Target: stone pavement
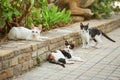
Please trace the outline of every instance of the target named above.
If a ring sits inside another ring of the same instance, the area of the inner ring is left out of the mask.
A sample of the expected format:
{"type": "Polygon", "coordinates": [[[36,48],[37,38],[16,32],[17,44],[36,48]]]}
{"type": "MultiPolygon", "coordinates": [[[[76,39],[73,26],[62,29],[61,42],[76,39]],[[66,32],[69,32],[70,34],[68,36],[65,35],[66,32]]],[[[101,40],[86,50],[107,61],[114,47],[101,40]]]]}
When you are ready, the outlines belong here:
{"type": "Polygon", "coordinates": [[[108,35],[115,40],[117,41],[114,43],[108,40],[103,37],[103,47],[98,49],[92,47],[88,49],[83,49],[80,47],[75,48],[74,51],[75,55],[76,55],[84,59],[86,61],[82,62],[75,62],[75,64],[68,64],[67,63],[66,68],[62,68],[61,66],[53,64],[51,64],[47,62],[43,63],[41,66],[36,68],[31,71],[26,73],[14,80],[120,80],[120,28],[117,29],[109,33],[108,35]]]}

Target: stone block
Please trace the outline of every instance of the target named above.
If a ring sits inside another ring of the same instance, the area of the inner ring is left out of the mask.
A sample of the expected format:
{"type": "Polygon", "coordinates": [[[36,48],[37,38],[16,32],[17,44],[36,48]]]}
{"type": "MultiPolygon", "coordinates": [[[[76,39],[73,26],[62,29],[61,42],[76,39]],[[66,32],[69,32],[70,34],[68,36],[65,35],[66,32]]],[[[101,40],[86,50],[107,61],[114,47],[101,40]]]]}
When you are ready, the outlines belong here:
{"type": "Polygon", "coordinates": [[[5,71],[1,71],[3,72],[0,72],[0,80],[6,80],[7,78],[7,73],[5,71]]]}
{"type": "Polygon", "coordinates": [[[22,72],[22,64],[19,64],[13,67],[13,74],[16,76],[20,75],[22,72]]]}
{"type": "Polygon", "coordinates": [[[34,44],[33,46],[32,44],[32,50],[34,51],[38,49],[38,44],[34,44]]]}
{"type": "Polygon", "coordinates": [[[32,51],[32,50],[31,46],[24,46],[26,47],[22,47],[21,52],[22,53],[27,53],[32,51]]]}
{"type": "Polygon", "coordinates": [[[47,53],[42,53],[44,54],[39,55],[41,59],[41,62],[45,61],[47,58],[47,53]]]}
{"type": "Polygon", "coordinates": [[[23,56],[25,56],[25,59],[26,61],[31,59],[31,54],[29,53],[27,53],[23,56]]]}
{"type": "Polygon", "coordinates": [[[39,54],[37,55],[39,55],[48,51],[48,46],[47,46],[40,48],[37,53],[39,54]]]}
{"type": "Polygon", "coordinates": [[[33,65],[36,66],[37,64],[37,58],[33,58],[33,65]]]}
{"type": "Polygon", "coordinates": [[[8,78],[13,76],[13,68],[9,68],[5,71],[7,74],[7,76],[8,78]]]}
{"type": "Polygon", "coordinates": [[[14,56],[17,56],[21,54],[21,51],[20,50],[16,50],[15,52],[14,50],[14,56]]]}
{"type": "Polygon", "coordinates": [[[47,41],[39,42],[38,47],[39,50],[41,47],[48,46],[50,42],[50,40],[45,40],[47,41]]]}
{"type": "Polygon", "coordinates": [[[18,57],[13,57],[15,58],[11,59],[11,66],[14,66],[18,64],[18,57]]]}
{"type": "Polygon", "coordinates": [[[31,59],[31,54],[29,53],[25,53],[21,55],[20,55],[18,59],[20,64],[21,63],[22,63],[26,61],[31,59]]]}
{"type": "Polygon", "coordinates": [[[0,61],[12,58],[14,55],[14,54],[13,50],[4,50],[0,49],[0,61]]]}
{"type": "Polygon", "coordinates": [[[27,62],[30,64],[28,65],[30,70],[33,66],[33,60],[31,60],[27,62]]]}
{"type": "Polygon", "coordinates": [[[57,49],[62,46],[64,46],[65,41],[59,41],[59,42],[49,45],[49,49],[50,51],[56,49],[57,49]]]}
{"type": "Polygon", "coordinates": [[[37,56],[37,53],[39,52],[35,51],[33,52],[32,53],[32,58],[37,56]]]}
{"type": "Polygon", "coordinates": [[[60,36],[59,37],[51,39],[50,42],[52,44],[60,41],[64,39],[62,38],[64,37],[60,36]]]}
{"type": "Polygon", "coordinates": [[[2,69],[5,69],[10,67],[10,60],[6,60],[2,62],[2,69]]]}
{"type": "Polygon", "coordinates": [[[20,64],[24,62],[25,62],[25,57],[21,55],[18,59],[18,61],[20,64]]]}
{"type": "Polygon", "coordinates": [[[65,40],[70,38],[72,36],[68,35],[66,35],[62,38],[64,39],[65,39],[65,40]]]}
{"type": "Polygon", "coordinates": [[[22,71],[27,71],[29,68],[29,62],[27,61],[28,62],[24,62],[22,65],[22,71]]]}

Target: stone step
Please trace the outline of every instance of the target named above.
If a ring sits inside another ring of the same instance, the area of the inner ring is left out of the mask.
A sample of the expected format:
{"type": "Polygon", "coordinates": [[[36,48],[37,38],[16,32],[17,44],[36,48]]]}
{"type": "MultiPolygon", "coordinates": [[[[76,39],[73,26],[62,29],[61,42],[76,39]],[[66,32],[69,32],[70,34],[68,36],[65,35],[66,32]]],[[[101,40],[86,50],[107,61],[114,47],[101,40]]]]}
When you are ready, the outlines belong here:
{"type": "MultiPolygon", "coordinates": [[[[0,43],[0,80],[13,79],[11,78],[16,77],[31,70],[32,69],[42,62],[46,61],[47,55],[49,53],[53,50],[56,49],[60,49],[64,48],[64,44],[65,40],[72,41],[76,41],[76,46],[81,45],[81,38],[79,34],[80,26],[80,22],[73,24],[69,26],[59,28],[55,29],[42,33],[42,37],[43,36],[49,37],[49,40],[39,42],[37,41],[27,41],[23,40],[15,41],[11,41],[0,43]]],[[[90,27],[96,27],[100,29],[104,32],[109,32],[119,27],[120,27],[120,15],[117,15],[110,18],[110,19],[92,20],[86,21],[82,23],[85,24],[89,23],[90,25],[90,27]]]]}

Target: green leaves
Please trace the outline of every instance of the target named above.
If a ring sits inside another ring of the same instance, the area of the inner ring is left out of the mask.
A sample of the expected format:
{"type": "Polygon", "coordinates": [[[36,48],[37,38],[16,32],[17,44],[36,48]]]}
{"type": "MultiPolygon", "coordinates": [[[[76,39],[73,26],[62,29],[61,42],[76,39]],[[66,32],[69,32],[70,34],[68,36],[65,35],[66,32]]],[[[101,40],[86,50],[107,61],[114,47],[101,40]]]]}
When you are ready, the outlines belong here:
{"type": "Polygon", "coordinates": [[[0,26],[4,26],[8,28],[9,31],[13,26],[25,26],[29,28],[30,28],[30,27],[32,23],[36,26],[39,26],[37,25],[41,24],[43,25],[45,29],[49,29],[53,28],[54,25],[58,23],[68,23],[66,22],[71,21],[71,16],[70,18],[71,12],[69,11],[67,11],[64,9],[61,11],[60,12],[57,6],[53,6],[52,8],[48,8],[48,4],[47,0],[0,0],[0,26]]]}
{"type": "Polygon", "coordinates": [[[54,6],[49,9],[44,7],[43,9],[42,7],[42,16],[41,20],[43,25],[48,29],[51,29],[53,26],[54,25],[61,22],[66,23],[67,23],[67,22],[72,20],[70,16],[71,14],[71,12],[70,11],[66,11],[64,8],[62,11],[59,11],[57,6],[54,6]]]}
{"type": "Polygon", "coordinates": [[[107,18],[113,15],[110,13],[113,13],[113,10],[111,5],[113,2],[113,0],[101,0],[99,1],[95,1],[91,7],[91,9],[95,15],[97,19],[98,18],[107,18]]]}
{"type": "Polygon", "coordinates": [[[15,16],[19,16],[20,14],[19,10],[18,10],[13,6],[11,5],[10,0],[1,0],[0,7],[1,13],[0,14],[0,18],[1,16],[0,23],[2,20],[2,24],[1,22],[0,25],[6,24],[5,23],[5,22],[7,19],[10,23],[11,22],[13,21],[12,16],[14,15],[15,16]]]}

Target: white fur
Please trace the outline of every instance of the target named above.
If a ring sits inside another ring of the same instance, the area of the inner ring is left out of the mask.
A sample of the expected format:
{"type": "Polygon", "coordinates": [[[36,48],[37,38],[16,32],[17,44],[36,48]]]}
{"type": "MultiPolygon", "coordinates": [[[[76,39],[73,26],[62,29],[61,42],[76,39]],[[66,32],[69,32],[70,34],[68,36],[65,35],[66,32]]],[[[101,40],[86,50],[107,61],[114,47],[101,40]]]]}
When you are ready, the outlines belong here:
{"type": "Polygon", "coordinates": [[[89,31],[81,30],[80,32],[82,40],[82,45],[83,43],[82,48],[89,48],[89,46],[90,38],[91,38],[89,34],[89,31]],[[87,41],[88,44],[86,44],[87,41]]]}
{"type": "Polygon", "coordinates": [[[95,38],[97,41],[95,46],[97,47],[95,48],[100,48],[102,43],[101,35],[96,35],[95,38]]]}
{"type": "Polygon", "coordinates": [[[43,39],[44,38],[48,38],[46,37],[41,37],[40,34],[41,30],[38,29],[38,27],[34,27],[33,29],[28,29],[24,27],[13,27],[8,34],[8,38],[10,39],[17,40],[21,39],[26,40],[33,40],[42,41],[43,39]]]}
{"type": "Polygon", "coordinates": [[[71,45],[68,45],[64,50],[71,54],[72,58],[68,59],[71,61],[85,61],[79,57],[74,56],[73,54],[73,50],[72,50],[68,47],[71,45]]]}
{"type": "MultiPolygon", "coordinates": [[[[82,48],[89,48],[90,46],[90,40],[92,39],[90,35],[89,34],[89,29],[88,31],[82,30],[80,32],[82,40],[82,45],[83,43],[82,48]],[[86,43],[87,43],[87,44],[86,45],[86,43]]],[[[100,48],[101,46],[100,45],[102,44],[101,35],[96,35],[95,38],[96,42],[97,41],[95,46],[96,48],[100,48]]]]}
{"type": "Polygon", "coordinates": [[[65,59],[67,64],[71,64],[75,62],[71,61],[70,61],[67,59],[65,57],[61,52],[62,51],[56,50],[56,52],[54,52],[50,53],[54,56],[55,60],[56,61],[57,61],[61,58],[65,59]]]}

